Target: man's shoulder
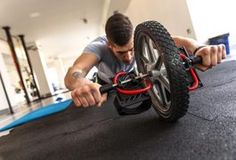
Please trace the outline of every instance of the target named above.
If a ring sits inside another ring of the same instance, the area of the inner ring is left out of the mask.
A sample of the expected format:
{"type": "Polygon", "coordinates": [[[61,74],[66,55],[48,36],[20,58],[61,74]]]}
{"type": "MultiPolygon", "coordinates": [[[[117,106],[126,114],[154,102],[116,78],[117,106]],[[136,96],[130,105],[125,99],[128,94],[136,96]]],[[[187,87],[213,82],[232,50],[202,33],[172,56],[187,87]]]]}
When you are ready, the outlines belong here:
{"type": "Polygon", "coordinates": [[[108,44],[108,41],[106,37],[107,36],[100,36],[98,37],[88,44],[86,48],[89,49],[91,49],[95,51],[96,50],[100,50],[100,52],[107,52],[108,49],[109,51],[108,47],[107,42],[108,44]]]}
{"type": "Polygon", "coordinates": [[[100,36],[98,37],[91,42],[84,48],[83,53],[91,53],[95,54],[98,58],[99,60],[103,58],[105,54],[107,56],[106,52],[107,53],[108,52],[110,52],[110,51],[107,44],[108,40],[107,40],[106,36],[100,36]]]}
{"type": "Polygon", "coordinates": [[[96,43],[107,44],[108,41],[106,36],[100,36],[98,37],[91,42],[92,43],[96,43]]]}

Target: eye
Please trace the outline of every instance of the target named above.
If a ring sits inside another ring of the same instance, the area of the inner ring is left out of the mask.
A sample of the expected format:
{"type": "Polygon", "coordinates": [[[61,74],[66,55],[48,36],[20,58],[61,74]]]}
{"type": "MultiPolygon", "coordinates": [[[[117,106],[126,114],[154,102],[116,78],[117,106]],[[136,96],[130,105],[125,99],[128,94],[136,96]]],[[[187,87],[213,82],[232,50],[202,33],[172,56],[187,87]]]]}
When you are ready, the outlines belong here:
{"type": "Polygon", "coordinates": [[[124,54],[128,52],[133,51],[133,48],[130,49],[125,51],[117,51],[117,53],[122,54],[124,54]]]}
{"type": "Polygon", "coordinates": [[[122,54],[120,55],[127,53],[127,51],[118,51],[117,53],[122,54]]]}

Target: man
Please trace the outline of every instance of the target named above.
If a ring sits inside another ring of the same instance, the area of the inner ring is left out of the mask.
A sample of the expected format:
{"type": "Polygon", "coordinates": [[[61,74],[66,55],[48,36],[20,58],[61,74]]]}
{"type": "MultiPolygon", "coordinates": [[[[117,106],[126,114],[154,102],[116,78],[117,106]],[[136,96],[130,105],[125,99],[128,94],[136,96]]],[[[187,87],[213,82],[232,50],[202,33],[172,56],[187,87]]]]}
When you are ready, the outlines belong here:
{"type": "MultiPolygon", "coordinates": [[[[113,77],[115,73],[122,70],[128,72],[132,70],[135,62],[134,58],[133,47],[133,28],[132,24],[129,19],[129,18],[120,13],[116,13],[107,20],[105,28],[106,36],[97,38],[86,47],[81,55],[74,63],[72,67],[70,67],[65,77],[65,84],[68,89],[72,91],[71,94],[73,100],[76,106],[80,107],[97,106],[101,106],[103,102],[105,102],[107,98],[107,94],[101,95],[99,91],[100,86],[98,83],[94,83],[89,80],[85,78],[86,75],[93,66],[97,66],[98,70],[98,75],[100,83],[101,82],[109,83],[111,77],[113,77]]],[[[183,46],[191,53],[195,52],[195,56],[201,56],[203,60],[202,64],[197,66],[198,68],[205,71],[209,68],[213,67],[219,63],[226,57],[226,54],[224,45],[212,45],[201,47],[195,40],[188,38],[180,37],[172,37],[176,44],[176,46],[183,46]]]]}

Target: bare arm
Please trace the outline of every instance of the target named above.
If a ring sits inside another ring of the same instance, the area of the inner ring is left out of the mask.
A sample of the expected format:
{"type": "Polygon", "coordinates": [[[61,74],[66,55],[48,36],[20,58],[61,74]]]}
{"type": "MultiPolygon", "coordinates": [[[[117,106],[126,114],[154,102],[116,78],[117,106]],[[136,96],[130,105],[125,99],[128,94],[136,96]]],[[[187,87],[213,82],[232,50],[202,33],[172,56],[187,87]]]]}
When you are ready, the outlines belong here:
{"type": "Polygon", "coordinates": [[[70,68],[69,68],[64,80],[65,82],[66,87],[70,90],[71,90],[71,96],[74,102],[77,107],[100,106],[107,100],[107,94],[105,94],[101,95],[100,90],[99,92],[100,85],[96,83],[94,83],[87,79],[85,77],[91,68],[97,64],[98,62],[96,55],[92,54],[82,54],[74,63],[70,68]]]}
{"type": "Polygon", "coordinates": [[[172,37],[177,47],[181,47],[184,46],[187,50],[189,53],[193,53],[195,49],[199,47],[200,46],[202,45],[193,39],[185,37],[178,36],[174,36],[172,37]]]}
{"type": "Polygon", "coordinates": [[[98,61],[97,57],[93,54],[82,54],[74,63],[68,70],[64,80],[65,84],[66,87],[70,90],[72,90],[79,86],[80,86],[89,81],[90,80],[88,80],[84,78],[92,67],[96,65],[98,62],[98,61]]]}

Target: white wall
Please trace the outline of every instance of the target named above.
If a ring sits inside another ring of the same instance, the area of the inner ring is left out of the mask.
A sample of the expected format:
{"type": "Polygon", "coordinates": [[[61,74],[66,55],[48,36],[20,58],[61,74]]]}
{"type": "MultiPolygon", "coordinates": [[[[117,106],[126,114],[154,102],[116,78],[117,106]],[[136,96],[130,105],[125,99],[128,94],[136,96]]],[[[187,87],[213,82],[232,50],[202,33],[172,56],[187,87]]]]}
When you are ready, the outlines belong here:
{"type": "MultiPolygon", "coordinates": [[[[0,80],[0,98],[1,100],[0,111],[5,109],[9,107],[8,103],[7,102],[6,96],[3,88],[3,85],[0,80]]],[[[0,73],[3,77],[2,73],[3,69],[2,67],[3,65],[2,61],[3,63],[2,57],[2,53],[0,53],[0,64],[1,68],[0,73]]],[[[3,81],[5,82],[4,79],[3,81]]]]}
{"type": "Polygon", "coordinates": [[[187,3],[189,7],[190,13],[197,38],[199,41],[204,42],[208,40],[208,38],[214,37],[225,33],[230,33],[230,44],[231,46],[236,44],[236,25],[235,21],[233,17],[236,15],[235,2],[234,0],[187,0],[187,3]]]}
{"type": "Polygon", "coordinates": [[[15,91],[16,84],[18,84],[19,80],[18,73],[17,75],[16,69],[13,62],[12,63],[12,68],[7,68],[6,62],[7,60],[9,64],[10,59],[4,59],[3,53],[4,54],[11,56],[10,50],[9,46],[7,42],[3,40],[0,40],[0,71],[2,75],[3,80],[5,85],[6,91],[7,89],[8,96],[10,100],[11,105],[14,106],[18,104],[19,102],[23,102],[25,99],[23,94],[16,94],[15,91]],[[14,69],[15,71],[8,71],[12,69],[12,70],[14,69]],[[13,82],[14,81],[16,82],[13,82]]]}
{"type": "MultiPolygon", "coordinates": [[[[49,77],[47,78],[51,79],[51,82],[55,84],[57,87],[61,88],[65,88],[64,82],[64,78],[66,74],[66,69],[62,59],[59,57],[55,57],[47,61],[48,71],[47,71],[48,73],[50,69],[50,74],[48,74],[49,77]]],[[[71,66],[73,64],[72,62],[71,66]]]]}
{"type": "Polygon", "coordinates": [[[1,100],[0,111],[8,108],[9,107],[6,97],[5,93],[3,89],[3,86],[0,82],[0,96],[1,100]]]}
{"type": "Polygon", "coordinates": [[[195,33],[194,33],[192,24],[190,16],[187,5],[186,0],[136,0],[132,0],[129,5],[125,13],[125,14],[129,16],[135,26],[136,25],[147,20],[155,20],[163,24],[172,35],[178,35],[190,37],[195,38],[195,33]],[[190,29],[193,33],[188,34],[186,29],[190,29]]]}
{"type": "Polygon", "coordinates": [[[51,83],[52,84],[49,78],[47,78],[49,73],[47,71],[47,65],[45,59],[44,54],[38,50],[28,50],[29,57],[31,61],[33,70],[35,74],[35,79],[38,85],[40,94],[42,96],[49,94],[50,94],[54,91],[53,90],[51,83]]]}
{"type": "MultiPolygon", "coordinates": [[[[5,88],[8,94],[8,96],[10,100],[11,105],[14,106],[16,103],[16,96],[14,92],[14,87],[12,87],[10,81],[11,83],[10,78],[7,71],[6,65],[4,61],[3,54],[10,54],[10,49],[6,41],[0,39],[0,72],[2,77],[3,83],[4,81],[5,88]]],[[[8,108],[9,106],[7,102],[6,96],[4,91],[3,89],[3,85],[0,81],[0,98],[1,102],[0,109],[1,110],[8,108]]]]}

